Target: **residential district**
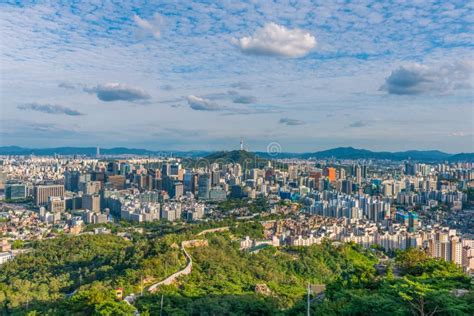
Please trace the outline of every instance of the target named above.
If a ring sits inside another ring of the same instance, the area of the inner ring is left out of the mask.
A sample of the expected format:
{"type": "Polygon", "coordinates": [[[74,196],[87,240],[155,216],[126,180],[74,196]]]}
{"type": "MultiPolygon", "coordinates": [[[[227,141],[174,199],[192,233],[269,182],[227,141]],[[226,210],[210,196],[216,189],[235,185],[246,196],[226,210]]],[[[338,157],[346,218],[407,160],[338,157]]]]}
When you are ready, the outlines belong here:
{"type": "MultiPolygon", "coordinates": [[[[0,264],[13,259],[21,250],[21,244],[28,241],[54,237],[59,234],[81,234],[88,225],[124,221],[139,223],[154,221],[181,221],[188,222],[220,220],[232,216],[238,219],[251,219],[258,214],[265,229],[265,240],[243,239],[240,244],[241,250],[256,251],[264,246],[308,246],[328,239],[338,242],[352,242],[368,247],[376,247],[388,252],[415,247],[424,249],[429,255],[454,262],[468,273],[474,274],[474,213],[473,203],[474,163],[421,163],[413,161],[341,160],[260,160],[261,164],[247,161],[211,160],[194,160],[165,157],[102,157],[99,153],[96,157],[60,156],[51,157],[17,156],[0,157],[0,188],[4,196],[0,206],[0,225],[1,243],[0,264]]],[[[97,225],[96,233],[106,230],[97,225]]]]}

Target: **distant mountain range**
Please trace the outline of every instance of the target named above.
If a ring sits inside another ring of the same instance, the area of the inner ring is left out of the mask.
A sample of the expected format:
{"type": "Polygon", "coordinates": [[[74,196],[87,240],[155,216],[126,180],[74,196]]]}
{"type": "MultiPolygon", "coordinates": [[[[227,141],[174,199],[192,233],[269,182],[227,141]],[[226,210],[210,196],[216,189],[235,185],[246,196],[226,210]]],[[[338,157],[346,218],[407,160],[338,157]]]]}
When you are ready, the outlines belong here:
{"type": "MultiPolygon", "coordinates": [[[[52,156],[56,154],[61,155],[77,155],[96,156],[96,147],[67,147],[45,148],[27,148],[15,146],[5,146],[0,148],[0,155],[25,155],[52,156]]],[[[112,148],[100,148],[100,154],[109,156],[120,155],[128,155],[151,156],[161,155],[183,157],[202,157],[208,155],[213,152],[207,151],[154,151],[143,149],[120,147],[116,147],[112,148]]]]}
{"type": "MultiPolygon", "coordinates": [[[[249,158],[253,159],[256,154],[259,158],[276,159],[292,158],[309,159],[320,159],[324,158],[345,159],[361,159],[412,160],[429,162],[444,161],[467,161],[474,162],[474,153],[467,153],[451,154],[435,150],[425,151],[419,151],[415,150],[399,152],[379,152],[349,147],[340,147],[322,151],[303,153],[286,153],[270,154],[266,152],[258,152],[252,153],[238,150],[230,151],[154,151],[143,149],[118,147],[114,148],[100,148],[100,155],[114,156],[127,155],[154,156],[159,155],[181,157],[189,157],[193,158],[204,157],[211,160],[222,159],[227,159],[233,161],[238,161],[249,158]]],[[[29,155],[50,156],[55,154],[64,155],[80,155],[95,156],[96,152],[96,147],[68,147],[46,148],[26,148],[15,146],[5,146],[0,148],[0,155],[29,155]]]]}
{"type": "Polygon", "coordinates": [[[319,159],[324,158],[347,159],[367,159],[390,160],[402,160],[431,161],[474,161],[474,153],[467,153],[451,154],[435,150],[423,151],[414,150],[399,152],[379,152],[362,149],[358,149],[351,147],[339,147],[331,149],[317,152],[297,154],[289,154],[283,153],[278,156],[278,158],[291,158],[312,159],[310,158],[319,159]]]}

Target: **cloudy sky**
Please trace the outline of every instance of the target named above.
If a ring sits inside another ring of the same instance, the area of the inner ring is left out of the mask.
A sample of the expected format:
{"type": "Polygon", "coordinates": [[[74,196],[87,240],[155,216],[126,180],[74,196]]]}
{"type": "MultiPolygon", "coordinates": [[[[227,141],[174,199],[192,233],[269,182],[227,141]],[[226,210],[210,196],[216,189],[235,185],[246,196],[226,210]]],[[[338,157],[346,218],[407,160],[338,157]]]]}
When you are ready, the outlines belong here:
{"type": "Polygon", "coordinates": [[[451,152],[474,151],[473,61],[474,43],[474,4],[470,1],[342,1],[243,1],[229,0],[209,1],[173,0],[147,4],[114,4],[82,1],[70,5],[34,4],[26,3],[0,4],[0,144],[34,147],[79,146],[123,146],[163,150],[236,149],[242,136],[251,150],[264,150],[269,142],[278,142],[284,151],[312,151],[341,146],[350,146],[378,150],[435,149],[451,152]]]}

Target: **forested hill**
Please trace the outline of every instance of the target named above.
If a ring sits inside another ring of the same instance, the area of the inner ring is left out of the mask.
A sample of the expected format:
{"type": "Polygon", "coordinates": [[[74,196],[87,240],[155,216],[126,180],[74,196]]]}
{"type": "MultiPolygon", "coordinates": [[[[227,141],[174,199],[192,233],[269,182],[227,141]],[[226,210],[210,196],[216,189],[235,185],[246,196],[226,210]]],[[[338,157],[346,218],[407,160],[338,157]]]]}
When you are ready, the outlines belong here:
{"type": "MultiPolygon", "coordinates": [[[[273,315],[303,315],[306,311],[306,283],[326,285],[324,296],[312,296],[311,315],[414,315],[422,307],[425,314],[438,312],[442,315],[474,315],[474,297],[470,280],[462,271],[451,263],[427,257],[423,252],[416,250],[401,252],[386,267],[385,272],[380,273],[375,267],[382,255],[374,249],[366,250],[352,244],[332,244],[327,242],[309,247],[264,248],[257,253],[250,253],[239,250],[237,240],[247,234],[262,239],[263,227],[257,222],[249,222],[236,225],[230,224],[230,231],[199,235],[196,226],[182,226],[163,223],[150,223],[145,226],[145,235],[130,231],[128,239],[113,234],[68,236],[33,243],[32,250],[3,265],[0,270],[0,306],[4,315],[133,315],[136,309],[143,315],[273,315]],[[163,286],[155,293],[147,293],[146,288],[184,267],[186,260],[178,245],[183,239],[207,239],[209,244],[187,249],[193,260],[193,271],[173,285],[163,286]],[[116,288],[123,288],[124,296],[145,289],[144,294],[131,306],[115,297],[116,288]],[[453,294],[452,289],[466,289],[468,293],[458,297],[453,294]]],[[[130,228],[115,227],[114,231],[130,228]]]]}
{"type": "Polygon", "coordinates": [[[251,161],[256,159],[257,157],[255,153],[250,152],[243,150],[235,150],[231,151],[226,151],[216,152],[206,156],[204,158],[212,162],[218,161],[227,161],[225,160],[242,163],[244,161],[251,161]]]}

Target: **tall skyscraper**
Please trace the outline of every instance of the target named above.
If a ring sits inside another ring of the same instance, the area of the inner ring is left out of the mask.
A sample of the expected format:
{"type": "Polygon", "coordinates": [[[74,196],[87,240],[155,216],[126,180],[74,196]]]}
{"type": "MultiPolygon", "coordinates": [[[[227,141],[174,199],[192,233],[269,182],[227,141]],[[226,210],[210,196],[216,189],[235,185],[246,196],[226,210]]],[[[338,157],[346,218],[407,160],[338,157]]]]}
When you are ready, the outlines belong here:
{"type": "Polygon", "coordinates": [[[339,171],[339,179],[343,180],[346,179],[346,170],[344,168],[340,168],[339,171]]]}
{"type": "Polygon", "coordinates": [[[211,176],[212,174],[211,179],[211,185],[214,186],[218,185],[220,181],[220,172],[218,171],[212,171],[211,176]]]}
{"type": "Polygon", "coordinates": [[[198,198],[201,199],[209,199],[209,193],[211,185],[211,181],[210,176],[208,173],[204,173],[199,175],[198,180],[198,198]]]}
{"type": "Polygon", "coordinates": [[[418,226],[419,218],[418,219],[418,214],[414,212],[410,212],[409,215],[409,230],[413,232],[417,230],[418,226]]]}
{"type": "Polygon", "coordinates": [[[64,173],[64,179],[65,189],[68,191],[76,192],[78,191],[81,173],[78,171],[71,171],[69,170],[64,173]]]}
{"type": "Polygon", "coordinates": [[[332,182],[336,180],[336,169],[333,167],[329,167],[326,169],[327,175],[327,176],[330,182],[332,182]]]}
{"type": "Polygon", "coordinates": [[[355,168],[355,173],[356,183],[360,185],[362,181],[362,169],[360,165],[357,165],[355,168]]]}
{"type": "Polygon", "coordinates": [[[293,180],[297,179],[298,171],[298,169],[296,165],[289,165],[288,168],[288,176],[289,180],[293,180]]]}
{"type": "Polygon", "coordinates": [[[418,171],[418,165],[415,163],[409,161],[405,163],[405,170],[404,170],[406,175],[416,175],[418,171]]]}
{"type": "Polygon", "coordinates": [[[344,180],[342,181],[341,190],[342,192],[347,194],[351,194],[352,192],[352,181],[350,180],[344,180]]]}
{"type": "Polygon", "coordinates": [[[3,190],[5,188],[6,178],[6,174],[4,172],[0,171],[0,190],[3,190]]]}
{"type": "Polygon", "coordinates": [[[194,173],[189,172],[184,174],[184,178],[183,182],[184,186],[184,191],[186,192],[190,192],[193,194],[195,194],[198,187],[198,175],[194,173]]]}

